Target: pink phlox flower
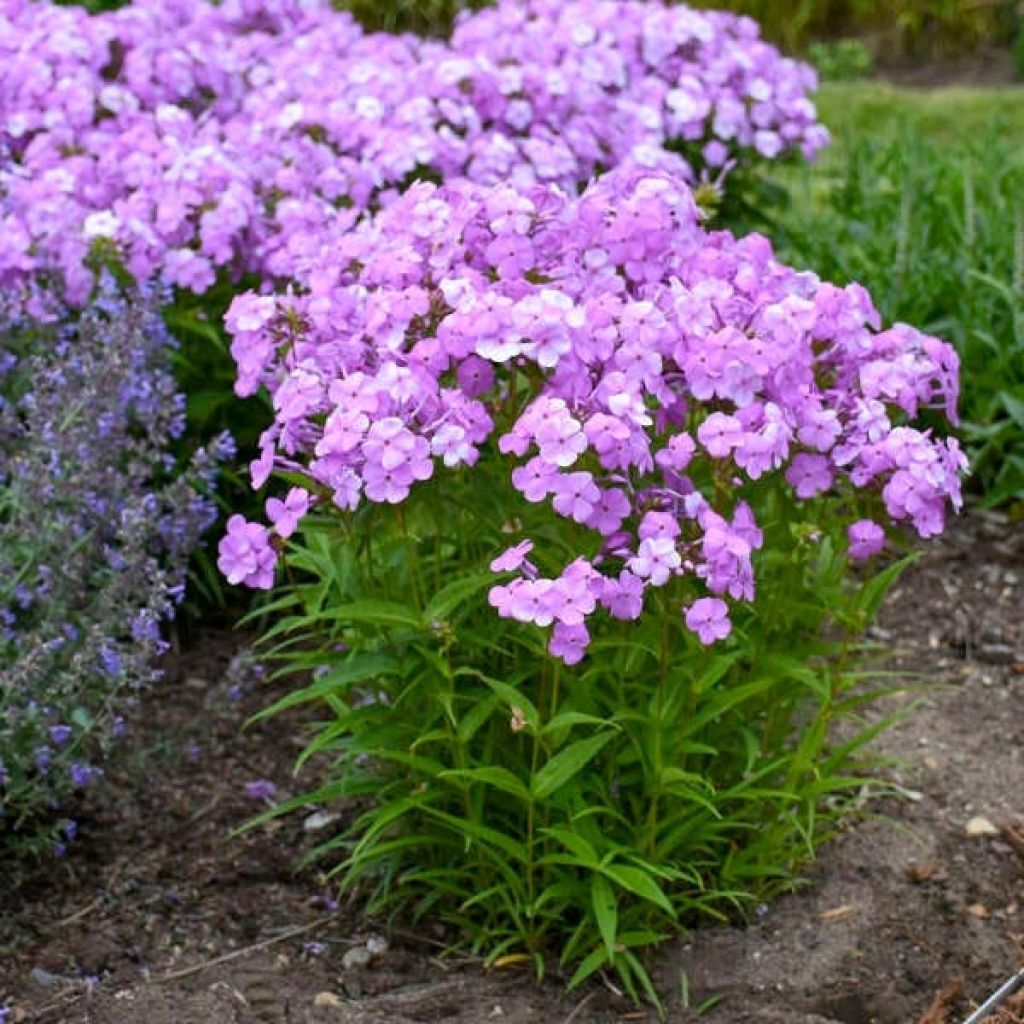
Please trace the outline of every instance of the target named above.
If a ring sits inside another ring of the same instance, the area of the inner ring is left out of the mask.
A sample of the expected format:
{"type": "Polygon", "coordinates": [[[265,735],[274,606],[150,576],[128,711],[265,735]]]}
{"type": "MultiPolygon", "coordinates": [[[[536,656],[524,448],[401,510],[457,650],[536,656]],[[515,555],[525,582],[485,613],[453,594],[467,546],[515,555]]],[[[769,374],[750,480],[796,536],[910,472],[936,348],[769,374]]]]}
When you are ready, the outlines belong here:
{"type": "Polygon", "coordinates": [[[551,483],[552,504],[556,513],[584,524],[593,515],[595,508],[601,501],[601,492],[590,472],[582,471],[556,475],[551,483]]]}
{"type": "Polygon", "coordinates": [[[534,546],[532,541],[527,539],[509,548],[490,563],[490,569],[494,572],[501,572],[516,571],[522,566],[525,559],[534,546]]]}
{"type": "Polygon", "coordinates": [[[847,533],[849,544],[849,553],[852,558],[860,560],[867,559],[878,553],[883,549],[885,541],[885,533],[881,526],[871,520],[863,519],[851,524],[848,528],[847,533]]]}
{"type": "Polygon", "coordinates": [[[253,488],[258,490],[265,484],[273,471],[276,455],[276,448],[272,439],[261,445],[260,457],[250,463],[250,478],[253,488]]]}
{"type": "Polygon", "coordinates": [[[827,492],[834,482],[834,475],[826,456],[801,453],[794,457],[785,474],[786,479],[794,489],[798,499],[807,500],[827,492]]]}
{"type": "Polygon", "coordinates": [[[518,621],[544,627],[550,625],[554,620],[553,593],[554,581],[547,579],[526,580],[521,578],[508,585],[511,599],[508,606],[511,617],[518,621]]]}
{"type": "Polygon", "coordinates": [[[430,449],[433,455],[442,457],[444,465],[451,468],[461,465],[473,466],[479,458],[479,452],[471,443],[464,428],[456,424],[447,423],[442,425],[434,434],[430,443],[430,449]]]}
{"type": "Polygon", "coordinates": [[[652,538],[666,538],[673,541],[680,536],[681,530],[677,518],[669,512],[656,509],[645,513],[638,528],[638,535],[641,540],[652,538]]]}
{"type": "Polygon", "coordinates": [[[495,382],[495,376],[492,364],[478,356],[472,355],[465,359],[459,364],[456,374],[459,386],[468,397],[474,398],[484,394],[491,390],[495,382]]]}
{"type": "Polygon", "coordinates": [[[328,399],[341,411],[352,414],[364,413],[372,417],[377,413],[380,405],[379,391],[373,378],[359,370],[332,381],[328,387],[328,399]]]}
{"type": "Polygon", "coordinates": [[[567,572],[554,582],[549,595],[550,606],[556,620],[566,625],[581,625],[585,619],[596,608],[597,598],[594,588],[586,577],[574,576],[567,572]]]}
{"type": "Polygon", "coordinates": [[[547,462],[562,468],[570,467],[587,448],[587,438],[580,422],[566,412],[562,415],[546,419],[537,426],[534,435],[541,457],[547,462]]]}
{"type": "Polygon", "coordinates": [[[743,442],[743,428],[737,418],[720,412],[713,412],[698,427],[697,438],[711,456],[718,458],[727,457],[731,451],[743,442]]]}
{"type": "Polygon", "coordinates": [[[364,412],[338,407],[329,415],[325,424],[323,436],[316,444],[314,450],[316,455],[345,454],[353,451],[362,443],[370,427],[370,419],[364,412]]]}
{"type": "Polygon", "coordinates": [[[644,582],[640,577],[627,570],[622,570],[617,580],[605,578],[601,599],[601,604],[613,617],[622,621],[633,621],[640,617],[643,607],[644,582]]]}
{"type": "Polygon", "coordinates": [[[800,443],[824,453],[832,448],[843,432],[836,410],[820,408],[802,410],[800,424],[797,429],[797,438],[800,443]]]}
{"type": "Polygon", "coordinates": [[[422,460],[429,451],[429,446],[424,439],[413,434],[405,425],[401,418],[392,416],[380,419],[372,423],[362,446],[362,453],[369,463],[375,464],[384,470],[389,471],[408,466],[414,477],[413,467],[416,462],[422,460]]]}
{"type": "Polygon", "coordinates": [[[590,635],[585,625],[581,624],[569,625],[563,622],[557,622],[552,632],[548,647],[549,652],[556,657],[560,658],[565,664],[571,666],[579,663],[583,658],[590,641],[590,635]]]}
{"type": "Polygon", "coordinates": [[[526,500],[532,503],[537,503],[542,501],[554,491],[560,478],[557,468],[546,462],[538,456],[531,459],[525,465],[516,467],[511,474],[513,486],[522,493],[526,500]]]}
{"type": "Polygon", "coordinates": [[[303,418],[318,410],[324,397],[324,387],[319,373],[306,367],[299,367],[291,371],[274,394],[273,402],[278,422],[283,424],[303,418]]]}
{"type": "Polygon", "coordinates": [[[266,503],[266,514],[279,536],[287,539],[294,533],[300,520],[305,516],[310,506],[310,493],[304,489],[299,487],[292,487],[283,501],[276,498],[269,498],[266,503]]]}
{"type": "Polygon", "coordinates": [[[641,541],[636,555],[629,559],[627,566],[632,572],[652,585],[658,587],[664,585],[681,564],[681,557],[672,539],[664,537],[656,537],[641,541]]]}
{"type": "Polygon", "coordinates": [[[600,497],[584,524],[605,536],[609,536],[616,533],[630,513],[631,505],[628,497],[622,489],[617,488],[601,490],[600,497]]]}
{"type": "Polygon", "coordinates": [[[700,598],[694,602],[685,611],[685,621],[687,628],[696,634],[703,645],[710,645],[730,634],[732,627],[728,614],[728,605],[720,598],[700,598]]]}
{"type": "Polygon", "coordinates": [[[670,439],[665,447],[655,454],[655,463],[662,468],[682,472],[691,462],[696,450],[696,446],[692,437],[687,432],[674,435],[670,439]]]}
{"type": "Polygon", "coordinates": [[[746,501],[739,501],[736,506],[731,524],[731,528],[734,534],[738,536],[753,550],[762,549],[764,536],[763,532],[758,526],[751,506],[746,501]]]}
{"type": "Polygon", "coordinates": [[[220,540],[218,566],[232,585],[242,584],[257,589],[270,589],[273,585],[277,554],[271,545],[268,529],[260,524],[247,522],[242,515],[236,514],[228,519],[226,535],[220,540]]]}
{"type": "Polygon", "coordinates": [[[379,503],[398,504],[407,498],[415,478],[409,463],[405,462],[389,469],[377,463],[368,462],[363,469],[364,493],[369,500],[379,503]]]}

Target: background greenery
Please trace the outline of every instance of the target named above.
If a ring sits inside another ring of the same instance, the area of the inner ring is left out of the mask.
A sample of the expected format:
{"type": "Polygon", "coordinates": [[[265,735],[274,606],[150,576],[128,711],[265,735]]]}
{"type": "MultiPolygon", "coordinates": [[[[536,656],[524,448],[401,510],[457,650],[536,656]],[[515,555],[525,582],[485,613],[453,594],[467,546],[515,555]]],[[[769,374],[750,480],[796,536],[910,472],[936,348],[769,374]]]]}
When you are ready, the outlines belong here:
{"type": "MultiPolygon", "coordinates": [[[[870,34],[876,46],[889,53],[923,53],[943,54],[970,51],[986,43],[1011,43],[1021,29],[1017,0],[795,0],[688,0],[692,7],[728,9],[754,17],[761,23],[765,36],[795,51],[803,51],[814,39],[832,39],[847,35],[870,34]]],[[[488,0],[336,0],[337,7],[352,10],[367,27],[392,31],[405,29],[438,34],[446,32],[458,10],[482,7],[488,0]]],[[[68,4],[78,2],[92,11],[112,10],[124,5],[125,0],[56,0],[68,4]]]]}
{"type": "Polygon", "coordinates": [[[788,202],[766,225],[784,259],[838,283],[858,280],[869,290],[886,322],[904,321],[953,341],[963,360],[962,397],[963,437],[971,449],[975,490],[981,490],[990,504],[1024,500],[1024,88],[915,91],[874,83],[826,85],[818,98],[822,117],[833,133],[833,143],[816,166],[786,167],[773,174],[788,196],[788,202]]]}

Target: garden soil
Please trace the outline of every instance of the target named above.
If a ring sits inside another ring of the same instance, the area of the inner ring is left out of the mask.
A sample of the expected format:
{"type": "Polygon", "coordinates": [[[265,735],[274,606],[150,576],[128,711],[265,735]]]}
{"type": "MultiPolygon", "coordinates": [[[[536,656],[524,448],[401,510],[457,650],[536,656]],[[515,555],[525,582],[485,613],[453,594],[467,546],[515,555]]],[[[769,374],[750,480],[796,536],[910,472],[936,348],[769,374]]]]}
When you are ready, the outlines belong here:
{"type": "MultiPolygon", "coordinates": [[[[302,720],[276,721],[237,733],[241,724],[268,699],[254,682],[240,698],[224,677],[236,638],[218,636],[170,659],[167,679],[138,708],[117,759],[75,813],[81,834],[68,853],[15,886],[0,884],[0,1007],[9,1006],[9,1020],[90,1024],[411,1024],[591,1024],[658,1019],[617,995],[610,978],[568,995],[557,976],[539,983],[520,966],[488,973],[472,958],[445,955],[444,934],[432,926],[366,921],[352,906],[333,907],[325,881],[313,871],[293,872],[294,859],[339,826],[304,813],[239,835],[231,830],[261,808],[245,785],[269,778],[281,797],[299,791],[289,768],[302,743],[302,720]]],[[[671,1022],[706,1021],[719,1024],[957,1024],[1024,962],[1024,528],[995,513],[973,512],[933,545],[893,593],[873,639],[889,647],[893,664],[914,687],[888,706],[917,706],[877,743],[880,751],[900,760],[880,773],[891,785],[887,797],[865,797],[863,812],[806,867],[804,886],[763,908],[751,924],[702,928],[662,951],[656,973],[671,1022]]],[[[997,1018],[1000,1024],[1024,1023],[1024,997],[997,1018]]]]}

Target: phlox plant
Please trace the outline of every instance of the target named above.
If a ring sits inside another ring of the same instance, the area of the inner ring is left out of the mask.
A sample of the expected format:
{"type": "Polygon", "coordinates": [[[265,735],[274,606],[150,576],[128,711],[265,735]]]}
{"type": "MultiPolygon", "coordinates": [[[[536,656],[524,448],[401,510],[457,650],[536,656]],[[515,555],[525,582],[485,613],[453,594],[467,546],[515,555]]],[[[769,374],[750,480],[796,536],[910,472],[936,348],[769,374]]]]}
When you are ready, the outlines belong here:
{"type": "Polygon", "coordinates": [[[543,970],[555,955],[577,984],[599,969],[613,968],[631,993],[656,998],[643,950],[702,915],[728,916],[781,885],[828,830],[829,812],[860,779],[849,762],[879,725],[856,724],[835,741],[830,725],[871,701],[855,668],[857,639],[902,563],[877,572],[872,562],[902,521],[926,537],[941,532],[948,505],[959,506],[964,459],[956,443],[912,424],[922,409],[954,419],[958,362],[951,347],[901,324],[884,330],[864,289],[834,287],[778,263],[766,238],[706,231],[691,190],[679,176],[626,163],[575,196],[550,186],[413,185],[400,199],[319,249],[286,291],[240,295],[227,312],[242,395],[265,388],[275,409],[251,473],[257,488],[275,474],[285,488],[266,502],[266,524],[234,516],[220,545],[220,565],[230,582],[276,591],[264,611],[277,619],[263,638],[282,674],[307,673],[266,714],[315,701],[325,719],[299,762],[325,755],[331,766],[327,783],[269,813],[318,802],[347,806],[351,827],[319,848],[341,885],[363,891],[372,910],[407,908],[449,921],[486,957],[520,956],[543,970]]]}
{"type": "Polygon", "coordinates": [[[101,774],[103,753],[122,728],[122,713],[144,688],[158,678],[156,658],[165,648],[160,628],[181,601],[189,555],[214,517],[210,493],[218,461],[231,453],[223,443],[199,454],[180,472],[168,449],[183,428],[183,402],[168,368],[171,341],[161,321],[157,296],[120,298],[107,286],[76,322],[60,325],[5,315],[0,324],[0,858],[62,849],[76,828],[69,816],[69,798],[101,774]]]}

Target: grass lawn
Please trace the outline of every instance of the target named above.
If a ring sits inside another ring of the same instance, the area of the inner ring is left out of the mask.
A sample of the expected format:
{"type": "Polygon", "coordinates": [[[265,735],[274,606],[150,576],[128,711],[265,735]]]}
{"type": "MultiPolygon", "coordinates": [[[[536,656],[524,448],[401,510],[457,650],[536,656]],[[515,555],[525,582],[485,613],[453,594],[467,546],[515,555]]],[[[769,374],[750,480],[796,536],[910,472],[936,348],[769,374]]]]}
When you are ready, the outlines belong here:
{"type": "Polygon", "coordinates": [[[835,136],[832,154],[840,152],[853,140],[861,136],[891,138],[904,134],[907,130],[924,135],[933,141],[959,147],[965,140],[993,128],[1013,138],[1024,148],[1024,86],[987,89],[956,87],[924,90],[903,88],[879,82],[825,84],[817,96],[818,111],[835,136]]]}
{"type": "Polygon", "coordinates": [[[911,90],[873,82],[826,86],[819,95],[819,110],[835,139],[816,165],[788,167],[774,175],[790,196],[766,226],[784,259],[840,283],[857,280],[869,289],[885,321],[904,321],[955,342],[963,360],[963,437],[972,449],[976,488],[983,488],[990,503],[1024,500],[1024,88],[911,90]]]}

